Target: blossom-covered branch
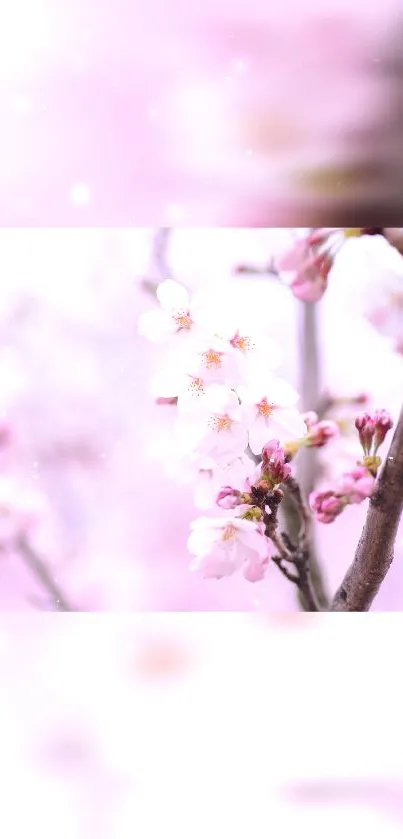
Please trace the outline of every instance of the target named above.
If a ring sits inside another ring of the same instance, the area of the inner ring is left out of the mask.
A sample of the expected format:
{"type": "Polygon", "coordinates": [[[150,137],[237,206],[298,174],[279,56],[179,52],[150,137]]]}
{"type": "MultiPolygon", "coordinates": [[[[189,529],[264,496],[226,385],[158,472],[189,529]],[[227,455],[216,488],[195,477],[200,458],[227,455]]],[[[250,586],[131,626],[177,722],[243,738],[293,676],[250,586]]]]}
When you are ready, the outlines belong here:
{"type": "Polygon", "coordinates": [[[322,229],[298,236],[291,252],[279,261],[275,271],[301,302],[304,318],[303,346],[302,411],[297,407],[299,395],[276,371],[281,361],[281,352],[266,333],[264,319],[259,326],[256,309],[248,310],[248,296],[237,306],[233,286],[227,285],[218,293],[200,291],[191,296],[180,284],[167,279],[156,288],[160,307],[141,316],[138,331],[149,340],[165,346],[163,365],[151,384],[155,401],[176,405],[177,415],[175,434],[167,460],[171,473],[193,484],[194,504],[200,509],[216,513],[193,520],[187,549],[193,556],[190,568],[206,578],[222,579],[241,570],[245,579],[254,584],[264,579],[273,564],[298,589],[303,608],[313,611],[334,609],[324,594],[320,565],[316,569],[313,543],[312,520],[329,525],[347,506],[377,498],[377,477],[381,463],[378,451],[393,423],[386,411],[358,415],[355,422],[364,456],[323,490],[313,489],[314,453],[339,435],[339,426],[326,412],[344,400],[319,394],[317,350],[313,351],[315,303],[324,295],[335,258],[346,239],[369,231],[362,229],[322,229]],[[280,526],[286,502],[293,507],[285,527],[280,526]],[[302,485],[297,479],[302,454],[302,485]]]}

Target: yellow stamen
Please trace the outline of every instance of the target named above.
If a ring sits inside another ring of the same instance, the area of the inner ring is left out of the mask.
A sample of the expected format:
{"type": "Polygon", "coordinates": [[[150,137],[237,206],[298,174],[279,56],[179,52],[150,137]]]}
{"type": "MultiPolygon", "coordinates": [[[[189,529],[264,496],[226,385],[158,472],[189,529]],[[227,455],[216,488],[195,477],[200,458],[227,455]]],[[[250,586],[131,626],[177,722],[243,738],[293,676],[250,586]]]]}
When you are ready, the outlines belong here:
{"type": "Polygon", "coordinates": [[[174,321],[178,327],[178,331],[183,330],[188,330],[192,327],[193,323],[189,312],[183,311],[176,311],[172,316],[174,321]]]}
{"type": "Polygon", "coordinates": [[[235,534],[236,530],[235,526],[232,524],[228,524],[224,529],[222,535],[222,540],[225,541],[229,541],[233,539],[235,534]]]}
{"type": "Polygon", "coordinates": [[[192,377],[189,385],[189,389],[190,393],[194,396],[199,396],[205,394],[205,386],[203,380],[199,377],[192,377]]]}
{"type": "Polygon", "coordinates": [[[226,431],[230,430],[233,423],[233,421],[230,416],[226,414],[227,415],[215,415],[212,419],[210,424],[213,430],[219,433],[223,431],[226,431]]]}
{"type": "Polygon", "coordinates": [[[265,418],[269,418],[272,414],[275,408],[274,404],[269,404],[267,399],[265,396],[257,406],[258,411],[259,415],[265,418]]]}
{"type": "Polygon", "coordinates": [[[230,341],[231,345],[235,348],[243,352],[247,352],[251,350],[254,346],[249,336],[242,336],[237,332],[230,341]]]}
{"type": "Polygon", "coordinates": [[[203,362],[205,366],[209,369],[216,368],[220,368],[222,363],[222,353],[212,349],[202,353],[203,362]]]}

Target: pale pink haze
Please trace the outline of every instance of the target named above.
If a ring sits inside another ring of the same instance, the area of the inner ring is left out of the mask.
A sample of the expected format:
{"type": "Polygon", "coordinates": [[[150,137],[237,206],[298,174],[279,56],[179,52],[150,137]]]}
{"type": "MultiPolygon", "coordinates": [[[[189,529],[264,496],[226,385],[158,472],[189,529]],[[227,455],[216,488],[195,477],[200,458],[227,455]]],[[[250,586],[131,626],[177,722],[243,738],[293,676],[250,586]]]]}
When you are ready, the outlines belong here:
{"type": "Polygon", "coordinates": [[[385,167],[385,177],[347,178],[344,173],[373,154],[385,161],[398,159],[400,136],[389,139],[390,79],[386,64],[401,9],[400,0],[374,0],[366,4],[335,0],[303,4],[288,0],[277,6],[256,0],[246,4],[240,0],[209,0],[201,4],[179,1],[172,5],[163,0],[104,2],[89,0],[12,0],[2,16],[0,63],[2,152],[0,160],[0,222],[2,226],[130,227],[134,225],[241,226],[299,224],[301,217],[316,216],[347,199],[350,203],[397,191],[395,166],[385,167]]]}

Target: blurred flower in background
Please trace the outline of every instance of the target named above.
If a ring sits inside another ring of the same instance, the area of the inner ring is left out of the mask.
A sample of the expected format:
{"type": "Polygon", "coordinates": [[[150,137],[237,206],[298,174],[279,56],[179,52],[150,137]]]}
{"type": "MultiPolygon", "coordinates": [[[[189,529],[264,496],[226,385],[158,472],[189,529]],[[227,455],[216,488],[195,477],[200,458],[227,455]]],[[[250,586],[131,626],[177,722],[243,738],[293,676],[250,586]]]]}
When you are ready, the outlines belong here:
{"type": "Polygon", "coordinates": [[[274,8],[259,0],[248,3],[211,0],[201,6],[179,0],[172,6],[161,0],[134,4],[128,0],[102,3],[54,0],[14,0],[3,13],[0,40],[0,129],[3,143],[0,159],[0,221],[2,225],[66,225],[85,226],[142,224],[245,225],[297,224],[354,223],[374,217],[393,223],[402,209],[401,115],[400,0],[375,0],[369,5],[332,0],[325,4],[312,1],[305,5],[289,0],[274,8]]]}
{"type": "Polygon", "coordinates": [[[221,830],[232,836],[248,835],[261,839],[271,833],[283,838],[300,833],[318,839],[325,834],[336,839],[348,825],[353,834],[397,839],[402,829],[401,791],[403,779],[400,718],[402,699],[401,677],[395,665],[395,641],[400,629],[400,616],[374,617],[364,625],[354,616],[341,624],[328,616],[300,615],[295,622],[279,623],[267,616],[227,615],[152,615],[120,616],[71,615],[66,622],[58,616],[2,616],[0,623],[0,710],[2,793],[0,831],[12,839],[34,831],[46,839],[54,836],[55,826],[62,839],[123,839],[139,834],[146,839],[165,833],[200,838],[221,830]]]}

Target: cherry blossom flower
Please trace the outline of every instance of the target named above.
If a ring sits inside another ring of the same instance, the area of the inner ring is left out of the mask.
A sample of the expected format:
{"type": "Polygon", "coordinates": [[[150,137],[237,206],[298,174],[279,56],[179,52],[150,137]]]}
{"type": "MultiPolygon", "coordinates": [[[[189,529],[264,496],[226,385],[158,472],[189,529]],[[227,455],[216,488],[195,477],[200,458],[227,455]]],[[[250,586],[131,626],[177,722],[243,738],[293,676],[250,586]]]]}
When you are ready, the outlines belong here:
{"type": "Polygon", "coordinates": [[[248,443],[248,431],[241,412],[238,397],[234,391],[222,385],[212,385],[201,394],[199,400],[178,398],[178,419],[176,429],[176,434],[181,440],[182,449],[189,452],[195,449],[202,454],[208,455],[218,462],[228,461],[228,456],[235,458],[242,455],[246,450],[248,443]]]}
{"type": "Polygon", "coordinates": [[[188,551],[195,556],[190,567],[191,571],[200,571],[205,578],[220,579],[231,575],[244,566],[244,576],[250,581],[257,581],[263,578],[265,569],[269,560],[269,545],[261,523],[247,520],[234,516],[226,516],[218,519],[204,517],[194,520],[190,525],[191,531],[188,541],[188,551]]]}
{"type": "Polygon", "coordinates": [[[209,384],[224,384],[232,387],[239,381],[239,374],[236,359],[229,345],[216,335],[204,336],[195,340],[187,353],[180,352],[170,353],[161,366],[158,372],[153,378],[151,384],[151,390],[153,395],[158,398],[186,397],[197,398],[200,394],[204,394],[209,384]]]}
{"type": "Polygon", "coordinates": [[[256,380],[241,386],[238,390],[241,401],[241,412],[249,434],[249,446],[254,454],[260,454],[265,444],[272,438],[278,439],[280,445],[292,439],[304,438],[307,430],[303,417],[295,407],[299,397],[296,391],[283,379],[277,376],[269,375],[256,380]]]}
{"type": "MultiPolygon", "coordinates": [[[[202,454],[196,450],[182,457],[176,451],[176,457],[165,461],[167,474],[184,484],[193,484],[193,499],[195,507],[202,510],[212,509],[218,503],[217,498],[221,490],[225,486],[231,485],[232,493],[250,492],[251,484],[257,474],[258,468],[247,456],[239,457],[228,456],[228,460],[218,463],[211,457],[202,454]]],[[[223,503],[218,505],[225,508],[223,503]]]]}
{"type": "Polygon", "coordinates": [[[161,308],[152,311],[141,313],[138,322],[138,333],[153,343],[172,342],[173,338],[187,339],[191,334],[192,338],[199,324],[197,313],[198,309],[197,303],[198,297],[197,293],[191,297],[185,287],[175,281],[168,279],[158,285],[157,296],[161,308]]]}
{"type": "Polygon", "coordinates": [[[241,495],[249,492],[256,470],[255,464],[246,457],[238,457],[234,460],[216,464],[208,469],[200,469],[194,485],[194,504],[199,509],[211,509],[216,505],[224,509],[231,509],[242,504],[241,495]]]}

